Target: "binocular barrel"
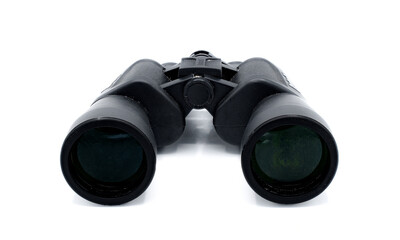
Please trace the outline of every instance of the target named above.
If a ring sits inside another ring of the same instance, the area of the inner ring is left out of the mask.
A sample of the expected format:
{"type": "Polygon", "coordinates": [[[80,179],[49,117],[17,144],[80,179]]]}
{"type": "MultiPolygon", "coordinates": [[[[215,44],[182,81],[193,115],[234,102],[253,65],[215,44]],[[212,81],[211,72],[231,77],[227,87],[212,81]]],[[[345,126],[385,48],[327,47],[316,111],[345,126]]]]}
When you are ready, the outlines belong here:
{"type": "Polygon", "coordinates": [[[104,204],[119,204],[130,201],[144,192],[149,185],[154,175],[156,159],[156,142],[147,115],[141,106],[133,100],[123,96],[112,95],[96,101],[87,112],[76,121],[64,143],[61,155],[61,162],[64,175],[68,183],[81,196],[93,202],[104,204]]]}
{"type": "Polygon", "coordinates": [[[323,119],[307,106],[304,100],[297,96],[285,93],[281,93],[266,98],[257,106],[252,115],[243,136],[242,145],[242,170],[247,181],[256,193],[265,198],[278,203],[295,203],[307,201],[321,193],[330,183],[336,173],[338,155],[335,141],[323,119]]]}
{"type": "Polygon", "coordinates": [[[182,135],[185,125],[185,117],[193,109],[207,109],[214,118],[214,126],[218,134],[224,141],[241,146],[242,167],[245,178],[250,186],[258,195],[273,202],[289,204],[303,202],[315,197],[326,189],[334,177],[338,163],[338,153],[336,143],[325,121],[307,105],[300,93],[290,85],[284,74],[270,62],[261,58],[253,58],[243,62],[225,63],[206,51],[197,51],[177,64],[169,63],[161,65],[151,60],[140,60],[131,66],[98,97],[89,109],[73,125],[63,144],[61,154],[61,166],[66,181],[77,194],[90,201],[101,204],[110,205],[121,204],[134,199],[144,192],[150,184],[155,172],[157,147],[165,146],[174,142],[182,135]]]}

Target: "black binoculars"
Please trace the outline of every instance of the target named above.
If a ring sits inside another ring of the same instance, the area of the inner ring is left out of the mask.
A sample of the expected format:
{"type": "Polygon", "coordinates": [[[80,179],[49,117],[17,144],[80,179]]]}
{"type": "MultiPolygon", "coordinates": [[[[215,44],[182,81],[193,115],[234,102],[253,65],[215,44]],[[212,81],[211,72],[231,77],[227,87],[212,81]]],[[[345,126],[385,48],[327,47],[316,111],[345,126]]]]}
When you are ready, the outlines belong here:
{"type": "Polygon", "coordinates": [[[307,105],[300,93],[292,86],[284,74],[270,62],[262,58],[254,58],[241,62],[226,63],[206,51],[197,51],[187,58],[183,58],[180,63],[170,63],[160,64],[152,60],[140,60],[133,64],[121,75],[96,99],[87,112],[80,117],[73,125],[63,144],[61,154],[61,166],[65,179],[73,190],[85,199],[96,203],[110,205],[120,204],[133,200],[145,191],[151,182],[155,172],[157,147],[165,146],[174,142],[182,135],[185,127],[185,118],[192,109],[206,109],[213,117],[213,122],[216,132],[225,142],[241,146],[241,163],[245,178],[252,189],[263,198],[274,202],[287,204],[304,202],[313,198],[325,190],[333,179],[338,165],[338,153],[336,143],[325,121],[307,105]]]}

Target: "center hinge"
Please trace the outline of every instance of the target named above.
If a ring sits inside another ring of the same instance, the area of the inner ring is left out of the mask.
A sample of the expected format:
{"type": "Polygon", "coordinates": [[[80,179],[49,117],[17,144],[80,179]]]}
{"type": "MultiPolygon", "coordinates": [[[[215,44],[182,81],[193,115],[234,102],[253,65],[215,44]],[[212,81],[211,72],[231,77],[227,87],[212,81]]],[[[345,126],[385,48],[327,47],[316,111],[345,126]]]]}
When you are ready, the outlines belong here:
{"type": "Polygon", "coordinates": [[[170,81],[160,86],[166,91],[177,101],[184,111],[186,116],[193,108],[198,109],[205,108],[213,115],[218,104],[237,84],[231,81],[238,71],[236,67],[230,65],[223,62],[208,52],[204,51],[197,51],[187,58],[183,58],[179,64],[165,64],[164,74],[170,79],[170,81]]]}
{"type": "Polygon", "coordinates": [[[197,51],[189,56],[191,57],[183,58],[179,64],[175,64],[171,66],[166,66],[164,73],[171,80],[173,80],[184,77],[191,74],[196,75],[202,75],[200,76],[209,75],[218,78],[224,79],[229,81],[237,72],[237,68],[223,62],[222,62],[220,58],[216,58],[210,53],[206,51],[197,51]]]}

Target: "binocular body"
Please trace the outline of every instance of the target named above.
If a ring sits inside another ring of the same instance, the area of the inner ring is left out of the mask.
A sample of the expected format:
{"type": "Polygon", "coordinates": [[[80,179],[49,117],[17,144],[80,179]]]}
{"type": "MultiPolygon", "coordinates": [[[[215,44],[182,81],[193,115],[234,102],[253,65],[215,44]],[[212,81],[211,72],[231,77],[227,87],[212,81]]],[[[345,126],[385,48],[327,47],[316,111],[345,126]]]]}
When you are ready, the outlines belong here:
{"type": "Polygon", "coordinates": [[[128,202],[143,193],[149,185],[155,173],[157,147],[165,146],[173,143],[182,135],[185,127],[185,118],[192,109],[206,109],[213,117],[213,124],[218,135],[226,142],[241,146],[242,154],[242,167],[245,178],[254,191],[264,198],[279,203],[297,203],[309,200],[324,191],[334,177],[338,163],[338,154],[335,141],[325,121],[307,105],[300,93],[291,85],[284,74],[270,62],[261,58],[253,58],[243,62],[226,63],[205,51],[199,51],[177,63],[160,64],[151,60],[140,60],[133,64],[110,85],[95,101],[86,113],[81,116],[73,125],[63,144],[61,155],[61,167],[66,180],[73,190],[81,196],[93,202],[110,205],[128,202]]]}

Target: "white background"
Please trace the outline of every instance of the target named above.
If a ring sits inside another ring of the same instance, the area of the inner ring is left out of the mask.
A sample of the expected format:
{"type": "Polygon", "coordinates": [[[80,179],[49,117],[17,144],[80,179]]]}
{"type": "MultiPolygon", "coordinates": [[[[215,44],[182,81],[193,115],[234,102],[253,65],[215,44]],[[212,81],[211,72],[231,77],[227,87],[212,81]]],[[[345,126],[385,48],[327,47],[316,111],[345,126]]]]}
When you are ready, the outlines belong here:
{"type": "Polygon", "coordinates": [[[304,239],[399,239],[400,197],[399,193],[400,147],[399,113],[400,49],[400,7],[396,1],[230,1],[146,1],[0,1],[0,8],[0,205],[0,239],[304,239]],[[287,206],[271,203],[257,196],[246,183],[240,165],[240,148],[223,143],[212,128],[212,118],[205,111],[194,111],[188,116],[186,132],[178,142],[159,151],[157,158],[157,169],[153,182],[144,194],[130,203],[114,207],[105,207],[90,203],[76,195],[65,182],[60,169],[59,156],[62,143],[73,121],[87,110],[98,94],[132,63],[145,57],[161,62],[177,61],[200,49],[208,50],[225,61],[244,60],[255,56],[266,58],[282,69],[315,110],[327,121],[337,141],[340,159],[337,175],[327,190],[315,199],[302,204],[287,206]]]}

